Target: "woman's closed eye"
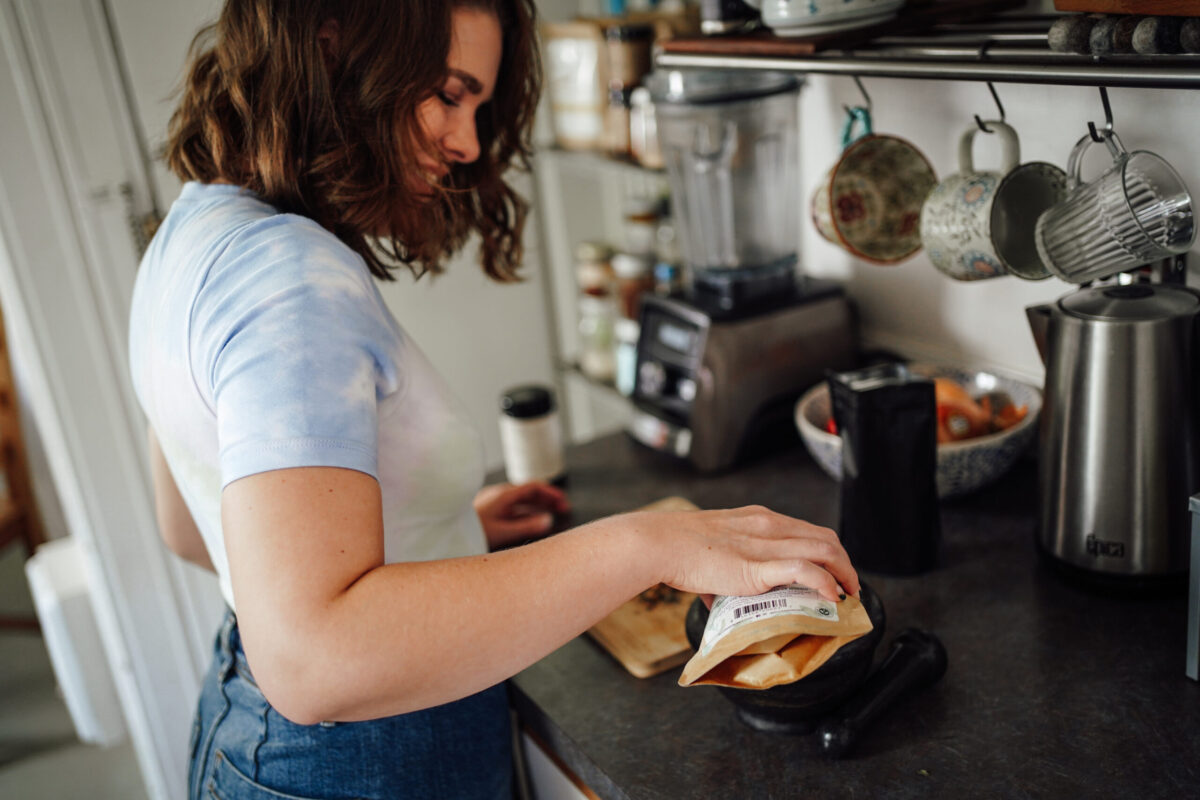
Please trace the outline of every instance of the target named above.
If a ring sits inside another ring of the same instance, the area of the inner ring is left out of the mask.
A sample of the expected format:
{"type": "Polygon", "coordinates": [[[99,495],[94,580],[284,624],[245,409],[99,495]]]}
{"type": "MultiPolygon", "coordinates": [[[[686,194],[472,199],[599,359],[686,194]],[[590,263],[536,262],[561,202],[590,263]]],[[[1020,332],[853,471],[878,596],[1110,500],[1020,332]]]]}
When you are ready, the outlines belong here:
{"type": "Polygon", "coordinates": [[[436,94],[440,101],[447,106],[457,108],[461,103],[453,97],[447,92],[443,90],[439,90],[436,94]]]}

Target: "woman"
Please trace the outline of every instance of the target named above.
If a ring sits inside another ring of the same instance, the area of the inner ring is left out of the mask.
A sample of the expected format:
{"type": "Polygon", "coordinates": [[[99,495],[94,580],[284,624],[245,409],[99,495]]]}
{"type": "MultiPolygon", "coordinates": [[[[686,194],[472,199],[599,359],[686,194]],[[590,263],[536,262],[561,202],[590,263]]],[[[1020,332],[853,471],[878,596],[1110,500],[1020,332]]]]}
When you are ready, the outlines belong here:
{"type": "Polygon", "coordinates": [[[502,681],[582,632],[630,597],[660,582],[699,593],[754,594],[793,581],[816,587],[828,598],[859,590],[857,577],[833,532],[757,508],[691,513],[633,513],[604,519],[530,545],[488,552],[549,528],[549,513],[567,507],[561,492],[543,484],[478,491],[484,470],[478,436],[429,363],[388,312],[374,284],[398,261],[420,271],[434,269],[472,234],[479,236],[482,267],[496,280],[512,280],[520,258],[524,206],[500,175],[526,159],[539,84],[532,0],[229,0],[217,24],[196,42],[181,103],[172,121],[166,161],[186,184],[144,257],[133,299],[130,348],[135,389],[148,418],[160,525],[171,549],[215,570],[230,609],[200,701],[193,738],[190,797],[507,797],[510,747],[502,681]]]}

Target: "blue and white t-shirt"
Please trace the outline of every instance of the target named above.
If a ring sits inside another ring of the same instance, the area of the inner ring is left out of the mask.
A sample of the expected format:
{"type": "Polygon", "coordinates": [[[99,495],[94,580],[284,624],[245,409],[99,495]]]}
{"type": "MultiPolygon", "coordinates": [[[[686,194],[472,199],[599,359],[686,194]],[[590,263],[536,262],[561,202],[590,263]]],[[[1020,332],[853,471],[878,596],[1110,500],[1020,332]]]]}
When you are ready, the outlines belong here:
{"type": "Polygon", "coordinates": [[[221,526],[220,497],[223,486],[254,473],[290,467],[327,466],[355,469],[374,476],[381,485],[387,562],[412,561],[476,554],[487,550],[482,528],[470,502],[484,479],[482,440],[457,400],[388,310],[364,261],[331,233],[305,217],[281,213],[238,186],[187,183],[171,209],[142,260],[134,291],[130,325],[130,362],[136,395],[157,435],[173,477],[204,538],[227,603],[234,605],[221,526]]]}

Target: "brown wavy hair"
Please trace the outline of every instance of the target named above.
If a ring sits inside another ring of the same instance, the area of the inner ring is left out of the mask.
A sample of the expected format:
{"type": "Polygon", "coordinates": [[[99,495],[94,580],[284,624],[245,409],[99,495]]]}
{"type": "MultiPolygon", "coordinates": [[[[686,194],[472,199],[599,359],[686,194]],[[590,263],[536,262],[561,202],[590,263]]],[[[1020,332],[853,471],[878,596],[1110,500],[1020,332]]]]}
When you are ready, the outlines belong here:
{"type": "Polygon", "coordinates": [[[393,267],[405,263],[417,275],[440,271],[442,263],[478,232],[482,267],[496,281],[516,281],[528,205],[502,178],[511,165],[528,171],[533,117],[541,88],[541,68],[536,39],[536,9],[530,0],[227,0],[218,21],[199,32],[192,44],[181,99],[170,121],[164,159],[181,180],[233,183],[251,191],[280,210],[311,217],[363,257],[373,275],[391,281],[393,267]],[[430,198],[414,197],[408,186],[420,147],[434,151],[423,139],[417,117],[417,106],[440,88],[446,78],[454,9],[466,7],[495,13],[503,32],[503,51],[494,97],[479,109],[476,120],[481,156],[472,164],[453,164],[444,185],[430,198]],[[317,33],[328,20],[338,23],[337,52],[324,55],[317,33]]]}

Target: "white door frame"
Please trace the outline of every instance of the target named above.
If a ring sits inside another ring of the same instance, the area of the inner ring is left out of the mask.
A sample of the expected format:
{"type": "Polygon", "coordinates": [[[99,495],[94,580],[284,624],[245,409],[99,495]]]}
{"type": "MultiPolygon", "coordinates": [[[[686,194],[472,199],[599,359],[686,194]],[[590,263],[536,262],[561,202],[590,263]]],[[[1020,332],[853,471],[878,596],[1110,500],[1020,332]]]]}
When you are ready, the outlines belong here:
{"type": "Polygon", "coordinates": [[[26,384],[21,387],[42,440],[70,533],[79,539],[88,565],[95,610],[149,796],[154,800],[183,797],[186,789],[187,745],[196,692],[206,665],[219,602],[214,581],[170,555],[158,540],[144,439],[144,424],[128,379],[126,338],[128,303],[136,267],[127,241],[114,240],[130,188],[134,204],[150,202],[149,182],[101,0],[44,3],[33,0],[0,0],[0,232],[0,289],[13,351],[26,384]],[[72,117],[77,92],[102,93],[109,114],[92,114],[84,126],[72,117]]]}

